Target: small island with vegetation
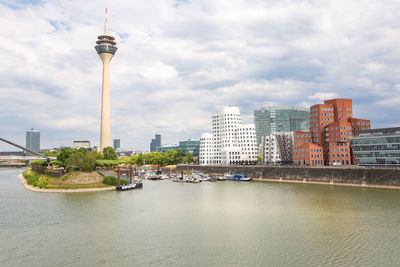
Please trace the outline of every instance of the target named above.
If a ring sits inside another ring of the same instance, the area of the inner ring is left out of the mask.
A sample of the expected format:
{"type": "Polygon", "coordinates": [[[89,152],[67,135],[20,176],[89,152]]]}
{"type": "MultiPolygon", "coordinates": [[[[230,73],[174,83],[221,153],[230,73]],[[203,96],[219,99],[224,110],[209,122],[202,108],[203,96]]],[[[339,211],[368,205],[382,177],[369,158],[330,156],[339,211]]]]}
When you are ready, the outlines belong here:
{"type": "Polygon", "coordinates": [[[115,189],[118,179],[114,176],[104,176],[96,171],[106,170],[115,174],[117,166],[141,166],[145,164],[150,164],[155,165],[159,168],[168,165],[173,165],[181,163],[194,163],[193,157],[189,152],[184,156],[181,150],[169,150],[164,153],[160,152],[142,153],[120,159],[114,149],[110,147],[104,148],[102,152],[94,151],[89,151],[85,148],[78,149],[67,147],[57,151],[44,152],[45,155],[57,159],[49,162],[45,160],[31,161],[31,168],[22,173],[21,181],[27,189],[43,189],[33,191],[50,192],[73,192],[102,191],[115,189]]]}

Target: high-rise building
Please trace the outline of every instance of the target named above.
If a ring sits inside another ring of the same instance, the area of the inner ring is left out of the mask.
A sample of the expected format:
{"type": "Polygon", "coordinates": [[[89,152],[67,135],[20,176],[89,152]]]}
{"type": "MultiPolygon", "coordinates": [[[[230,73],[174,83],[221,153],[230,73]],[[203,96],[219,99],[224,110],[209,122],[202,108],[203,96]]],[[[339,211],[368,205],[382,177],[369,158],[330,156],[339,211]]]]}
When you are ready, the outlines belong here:
{"type": "Polygon", "coordinates": [[[153,139],[151,139],[150,148],[150,152],[156,152],[157,150],[157,148],[161,147],[161,135],[159,134],[155,134],[155,138],[153,139]]]}
{"type": "Polygon", "coordinates": [[[350,139],[351,147],[353,152],[355,164],[363,166],[385,166],[400,167],[400,127],[393,128],[383,128],[377,129],[361,130],[358,137],[354,137],[350,139]]]}
{"type": "Polygon", "coordinates": [[[113,139],[113,146],[114,150],[116,150],[120,148],[120,139],[113,139]]]}
{"type": "Polygon", "coordinates": [[[295,138],[294,163],[302,165],[328,165],[332,166],[345,165],[352,165],[352,159],[349,139],[357,134],[361,130],[370,129],[370,120],[358,119],[353,118],[352,99],[333,99],[324,101],[324,104],[318,104],[310,107],[310,127],[309,132],[294,131],[295,138]],[[310,154],[310,149],[318,154],[310,154]],[[320,150],[324,156],[320,159],[320,150]],[[310,147],[310,142],[317,146],[310,147]]]}
{"type": "MultiPolygon", "coordinates": [[[[40,132],[37,130],[35,130],[32,128],[26,132],[26,148],[38,152],[40,152],[40,132]]],[[[31,154],[27,152],[27,156],[31,154]]]]}
{"type": "Polygon", "coordinates": [[[243,125],[242,122],[239,108],[230,106],[221,108],[219,113],[212,116],[212,126],[213,132],[211,141],[209,134],[203,134],[200,141],[199,163],[202,165],[210,164],[219,165],[254,164],[258,161],[258,149],[256,144],[255,125],[253,124],[249,124],[243,125]]]}
{"type": "Polygon", "coordinates": [[[103,148],[107,147],[111,147],[111,135],[110,112],[110,99],[109,76],[109,64],[113,56],[117,50],[115,39],[114,37],[109,35],[108,32],[107,9],[106,8],[106,13],[104,29],[104,34],[99,36],[98,37],[95,48],[103,63],[102,95],[101,116],[100,146],[100,151],[103,151],[103,148]]]}
{"type": "Polygon", "coordinates": [[[271,106],[267,107],[263,107],[259,109],[254,111],[254,121],[256,129],[257,143],[259,145],[261,144],[261,140],[263,136],[268,136],[273,133],[280,132],[292,132],[297,130],[306,131],[309,129],[309,122],[310,114],[309,109],[305,108],[294,107],[288,106],[271,106]]]}

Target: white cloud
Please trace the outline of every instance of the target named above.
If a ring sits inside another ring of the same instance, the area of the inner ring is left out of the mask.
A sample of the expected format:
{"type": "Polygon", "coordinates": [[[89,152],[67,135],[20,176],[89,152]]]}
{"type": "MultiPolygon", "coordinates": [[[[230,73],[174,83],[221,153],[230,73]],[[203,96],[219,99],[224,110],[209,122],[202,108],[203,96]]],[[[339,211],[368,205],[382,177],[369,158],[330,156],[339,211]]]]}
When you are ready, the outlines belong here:
{"type": "MultiPolygon", "coordinates": [[[[399,123],[395,115],[400,109],[396,103],[400,96],[398,85],[400,51],[397,47],[400,40],[398,17],[399,2],[392,0],[383,2],[368,0],[360,2],[355,0],[319,1],[246,1],[236,0],[228,2],[207,0],[185,3],[173,1],[115,1],[109,8],[110,33],[115,35],[119,48],[110,65],[112,113],[112,133],[114,138],[121,138],[122,146],[146,149],[155,132],[161,133],[166,143],[175,143],[181,139],[200,136],[201,132],[210,130],[210,115],[222,105],[238,105],[247,121],[251,122],[253,110],[265,105],[297,105],[303,107],[336,97],[352,98],[355,112],[360,117],[371,118],[374,125],[384,126],[399,123]]],[[[0,120],[2,124],[0,135],[24,143],[25,130],[33,126],[41,131],[43,146],[71,145],[73,139],[83,138],[98,142],[100,114],[101,82],[101,62],[93,49],[97,35],[102,33],[103,13],[108,1],[72,1],[50,0],[39,4],[0,4],[2,32],[0,39],[0,120]]]]}
{"type": "Polygon", "coordinates": [[[336,93],[330,92],[318,92],[313,95],[308,97],[310,99],[315,99],[321,101],[327,100],[331,99],[336,98],[338,97],[336,93]]]}

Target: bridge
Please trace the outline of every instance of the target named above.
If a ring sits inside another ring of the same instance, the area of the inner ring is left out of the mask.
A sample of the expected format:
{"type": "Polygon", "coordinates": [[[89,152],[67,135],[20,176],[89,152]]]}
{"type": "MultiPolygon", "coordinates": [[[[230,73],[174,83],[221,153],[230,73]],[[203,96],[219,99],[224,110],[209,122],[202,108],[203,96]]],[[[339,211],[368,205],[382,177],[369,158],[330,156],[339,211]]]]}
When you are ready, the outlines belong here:
{"type": "Polygon", "coordinates": [[[35,156],[0,156],[0,161],[15,161],[19,160],[22,161],[41,160],[47,160],[48,162],[56,159],[57,158],[51,157],[45,156],[45,155],[33,150],[27,148],[10,141],[0,137],[0,141],[2,141],[13,146],[21,149],[34,155],[35,156]]]}

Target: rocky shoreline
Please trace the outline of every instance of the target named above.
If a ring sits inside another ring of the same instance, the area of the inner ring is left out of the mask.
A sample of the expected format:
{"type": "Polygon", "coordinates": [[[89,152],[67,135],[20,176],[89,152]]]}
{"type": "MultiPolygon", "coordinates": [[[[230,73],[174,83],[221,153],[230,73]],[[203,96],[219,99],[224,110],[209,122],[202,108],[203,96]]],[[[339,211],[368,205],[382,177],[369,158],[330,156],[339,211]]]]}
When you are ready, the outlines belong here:
{"type": "Polygon", "coordinates": [[[101,188],[91,188],[71,189],[48,189],[35,187],[31,185],[27,184],[27,182],[25,178],[22,174],[22,173],[18,175],[18,177],[20,181],[25,188],[26,189],[32,191],[46,193],[76,193],[89,192],[93,192],[108,191],[115,190],[115,187],[113,186],[101,188]]]}

